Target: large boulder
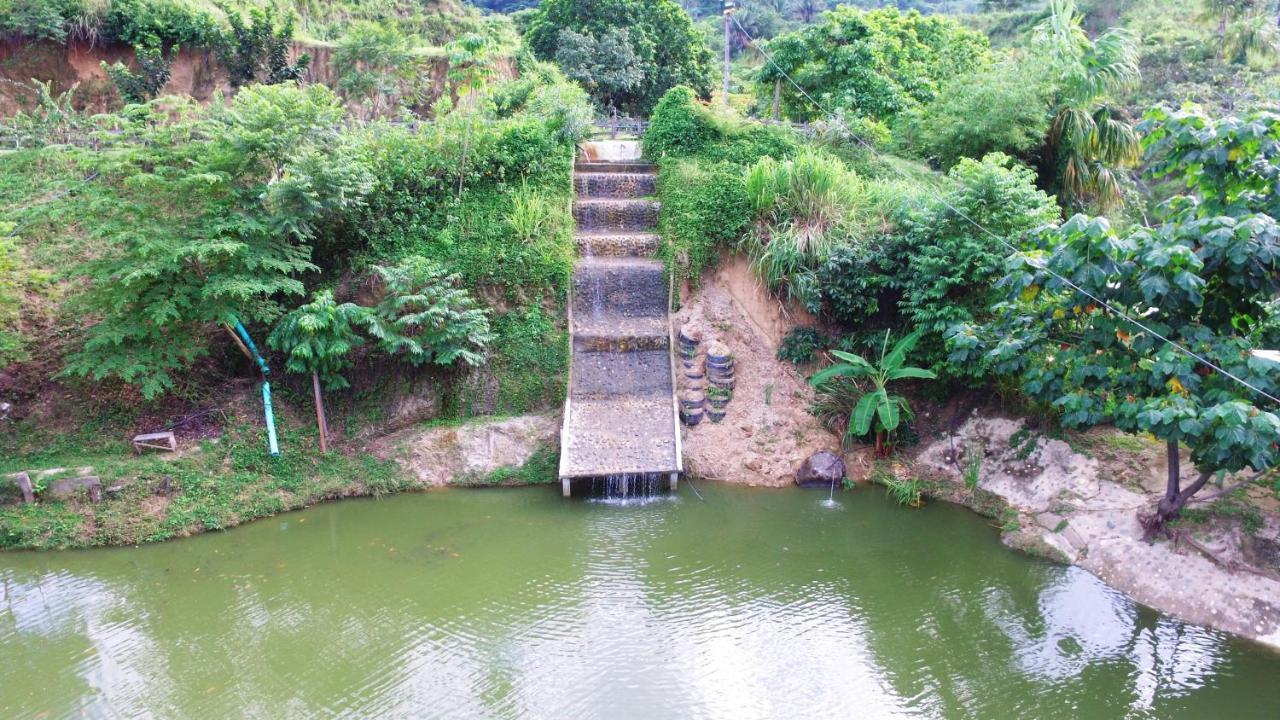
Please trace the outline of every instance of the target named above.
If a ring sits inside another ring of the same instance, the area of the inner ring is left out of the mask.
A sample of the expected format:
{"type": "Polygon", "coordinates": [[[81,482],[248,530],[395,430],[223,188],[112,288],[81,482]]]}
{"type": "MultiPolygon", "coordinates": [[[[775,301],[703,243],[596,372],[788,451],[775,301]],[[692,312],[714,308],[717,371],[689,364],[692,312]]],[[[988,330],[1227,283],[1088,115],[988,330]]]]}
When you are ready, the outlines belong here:
{"type": "Polygon", "coordinates": [[[829,488],[834,483],[838,483],[845,477],[846,471],[845,465],[842,459],[833,453],[826,451],[821,451],[812,455],[803,462],[795,474],[795,483],[801,487],[808,488],[829,488]]]}
{"type": "Polygon", "coordinates": [[[408,429],[376,441],[367,448],[376,456],[395,460],[423,485],[436,486],[454,483],[464,484],[481,481],[500,469],[522,467],[540,450],[556,448],[560,423],[555,416],[529,415],[498,420],[476,421],[457,426],[408,429]]]}

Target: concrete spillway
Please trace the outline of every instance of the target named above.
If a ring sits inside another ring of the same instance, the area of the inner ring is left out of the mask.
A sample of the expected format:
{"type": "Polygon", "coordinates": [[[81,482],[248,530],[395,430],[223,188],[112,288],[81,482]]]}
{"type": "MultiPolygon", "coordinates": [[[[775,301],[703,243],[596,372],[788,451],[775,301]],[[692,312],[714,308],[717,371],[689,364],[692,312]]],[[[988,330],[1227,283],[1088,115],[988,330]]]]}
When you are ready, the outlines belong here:
{"type": "Polygon", "coordinates": [[[597,487],[614,494],[650,491],[662,484],[674,488],[682,468],[669,312],[670,293],[663,264],[653,258],[659,247],[655,168],[640,159],[634,141],[588,143],[583,150],[588,159],[576,165],[574,183],[577,197],[574,208],[579,259],[575,267],[570,308],[572,363],[561,438],[560,476],[566,497],[577,487],[597,487]]]}

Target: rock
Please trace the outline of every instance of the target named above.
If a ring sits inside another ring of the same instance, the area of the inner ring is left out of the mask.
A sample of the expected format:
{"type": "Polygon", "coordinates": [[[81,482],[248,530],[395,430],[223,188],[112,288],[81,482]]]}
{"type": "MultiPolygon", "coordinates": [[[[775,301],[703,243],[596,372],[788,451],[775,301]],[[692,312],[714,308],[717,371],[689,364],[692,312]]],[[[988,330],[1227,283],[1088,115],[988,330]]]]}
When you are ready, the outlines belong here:
{"type": "Polygon", "coordinates": [[[28,474],[24,472],[20,472],[6,476],[19,488],[22,495],[24,503],[29,504],[34,503],[34,494],[32,482],[28,474]]]}
{"type": "Polygon", "coordinates": [[[13,405],[8,402],[0,402],[0,421],[8,420],[13,410],[13,405]]]}
{"type": "Polygon", "coordinates": [[[451,483],[483,480],[499,469],[521,467],[539,450],[554,447],[558,436],[559,419],[551,416],[531,415],[490,422],[476,422],[460,426],[406,430],[373,443],[369,448],[375,455],[394,459],[425,485],[443,485],[451,483]]]}
{"type": "Polygon", "coordinates": [[[1245,536],[1242,549],[1246,560],[1255,567],[1275,573],[1280,573],[1280,540],[1256,536],[1245,536]]]}
{"type": "Polygon", "coordinates": [[[97,476],[81,476],[56,481],[50,485],[46,492],[49,496],[59,499],[70,499],[77,495],[81,490],[87,491],[90,501],[94,503],[102,502],[102,488],[100,480],[97,476]]]}
{"type": "Polygon", "coordinates": [[[795,474],[795,483],[801,487],[810,488],[818,487],[828,488],[834,483],[838,483],[845,477],[846,471],[844,462],[836,455],[827,451],[822,451],[814,454],[804,461],[795,474]]]}

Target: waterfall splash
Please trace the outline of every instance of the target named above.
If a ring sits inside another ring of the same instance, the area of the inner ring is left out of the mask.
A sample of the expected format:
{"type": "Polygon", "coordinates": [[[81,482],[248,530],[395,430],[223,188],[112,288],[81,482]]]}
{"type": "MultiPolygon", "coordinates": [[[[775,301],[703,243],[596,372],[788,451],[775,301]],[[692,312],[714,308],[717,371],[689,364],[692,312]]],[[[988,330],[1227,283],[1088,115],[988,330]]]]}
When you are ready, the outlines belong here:
{"type": "Polygon", "coordinates": [[[594,478],[590,479],[590,490],[587,496],[593,500],[610,503],[627,504],[643,504],[670,499],[675,496],[667,492],[669,485],[669,476],[663,473],[627,473],[594,478]]]}

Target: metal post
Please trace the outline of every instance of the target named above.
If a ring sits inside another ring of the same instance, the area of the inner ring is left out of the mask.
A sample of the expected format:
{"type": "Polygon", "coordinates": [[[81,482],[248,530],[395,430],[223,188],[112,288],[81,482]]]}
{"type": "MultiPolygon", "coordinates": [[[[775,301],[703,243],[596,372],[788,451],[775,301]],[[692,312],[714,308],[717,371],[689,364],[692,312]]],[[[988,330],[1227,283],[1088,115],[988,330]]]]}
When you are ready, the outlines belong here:
{"type": "Polygon", "coordinates": [[[723,13],[724,17],[724,57],[722,90],[723,94],[723,104],[727,107],[729,103],[730,69],[731,59],[730,33],[731,14],[735,4],[730,0],[725,0],[723,13]]]}

